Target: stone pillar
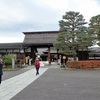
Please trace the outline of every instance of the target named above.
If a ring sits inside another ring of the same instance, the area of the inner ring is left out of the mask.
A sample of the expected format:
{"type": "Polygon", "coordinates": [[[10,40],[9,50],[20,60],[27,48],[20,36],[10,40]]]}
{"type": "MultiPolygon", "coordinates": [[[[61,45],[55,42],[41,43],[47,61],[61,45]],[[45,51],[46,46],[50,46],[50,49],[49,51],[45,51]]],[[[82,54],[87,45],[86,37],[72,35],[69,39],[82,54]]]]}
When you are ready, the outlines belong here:
{"type": "Polygon", "coordinates": [[[12,61],[12,69],[15,69],[15,60],[13,56],[12,61]]]}

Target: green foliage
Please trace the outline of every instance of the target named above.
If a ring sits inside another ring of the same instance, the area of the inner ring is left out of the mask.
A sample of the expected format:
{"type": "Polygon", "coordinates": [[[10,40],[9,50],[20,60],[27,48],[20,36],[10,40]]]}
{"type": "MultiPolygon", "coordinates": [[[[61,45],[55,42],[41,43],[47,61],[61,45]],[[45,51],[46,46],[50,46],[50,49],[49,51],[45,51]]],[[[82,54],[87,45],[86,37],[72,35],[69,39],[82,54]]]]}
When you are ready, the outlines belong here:
{"type": "Polygon", "coordinates": [[[59,21],[59,24],[60,28],[58,36],[55,43],[54,42],[54,47],[60,50],[59,52],[63,53],[64,54],[70,55],[70,54],[75,56],[76,55],[76,51],[80,49],[84,49],[84,48],[86,49],[87,47],[92,45],[92,38],[88,33],[88,28],[84,25],[88,23],[87,22],[86,23],[84,18],[83,20],[83,15],[78,12],[70,11],[68,12],[66,12],[64,16],[63,15],[62,20],[59,21]]]}
{"type": "Polygon", "coordinates": [[[6,66],[8,65],[12,65],[12,57],[14,57],[14,55],[12,54],[8,54],[3,56],[3,61],[5,62],[6,66]]]}
{"type": "MultiPolygon", "coordinates": [[[[94,44],[98,41],[100,41],[100,15],[98,15],[96,16],[91,17],[89,24],[89,34],[94,38],[94,42],[93,40],[94,44]]],[[[100,45],[100,42],[98,42],[98,45],[100,45]]]]}

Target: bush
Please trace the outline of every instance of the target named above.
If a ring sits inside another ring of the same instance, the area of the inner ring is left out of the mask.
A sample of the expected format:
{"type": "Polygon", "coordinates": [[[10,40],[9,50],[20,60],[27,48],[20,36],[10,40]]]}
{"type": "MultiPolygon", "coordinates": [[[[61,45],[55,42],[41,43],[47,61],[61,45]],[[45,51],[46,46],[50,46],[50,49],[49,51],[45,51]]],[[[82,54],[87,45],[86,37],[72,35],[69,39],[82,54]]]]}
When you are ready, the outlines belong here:
{"type": "Polygon", "coordinates": [[[4,62],[6,66],[12,65],[12,57],[14,57],[14,55],[12,54],[9,54],[5,55],[2,57],[4,62]]]}
{"type": "Polygon", "coordinates": [[[67,67],[72,68],[84,68],[82,69],[91,68],[100,68],[100,60],[89,60],[85,61],[68,61],[67,63],[67,67]]]}

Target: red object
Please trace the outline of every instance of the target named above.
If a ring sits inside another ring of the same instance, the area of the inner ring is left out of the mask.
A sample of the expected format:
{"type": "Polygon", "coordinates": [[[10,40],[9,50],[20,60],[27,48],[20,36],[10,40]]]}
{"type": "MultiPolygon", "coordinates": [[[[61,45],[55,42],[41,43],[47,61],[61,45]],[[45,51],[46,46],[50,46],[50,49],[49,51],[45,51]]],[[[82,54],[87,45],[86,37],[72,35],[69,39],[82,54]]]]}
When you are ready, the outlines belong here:
{"type": "Polygon", "coordinates": [[[40,61],[39,60],[35,60],[34,66],[37,68],[38,67],[40,67],[40,61]],[[35,64],[38,63],[38,66],[35,64]]]}
{"type": "Polygon", "coordinates": [[[71,68],[82,68],[84,69],[89,68],[87,69],[92,68],[100,68],[100,60],[88,60],[84,61],[69,61],[67,62],[67,66],[71,68]]]}

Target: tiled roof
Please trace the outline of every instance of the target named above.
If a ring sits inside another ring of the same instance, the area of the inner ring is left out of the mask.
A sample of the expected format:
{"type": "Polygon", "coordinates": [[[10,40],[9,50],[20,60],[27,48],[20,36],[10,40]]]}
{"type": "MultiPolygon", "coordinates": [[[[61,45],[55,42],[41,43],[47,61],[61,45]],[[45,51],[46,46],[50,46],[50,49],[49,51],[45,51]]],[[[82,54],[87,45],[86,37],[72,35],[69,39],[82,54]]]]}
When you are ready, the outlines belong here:
{"type": "Polygon", "coordinates": [[[48,32],[32,32],[34,33],[30,32],[29,33],[27,32],[23,33],[25,34],[24,43],[28,44],[26,43],[30,44],[28,43],[35,44],[53,44],[55,42],[58,32],[59,31],[52,31],[48,32]]]}
{"type": "Polygon", "coordinates": [[[100,47],[90,47],[89,50],[91,50],[93,53],[93,51],[99,53],[100,53],[100,47]]]}
{"type": "Polygon", "coordinates": [[[35,45],[39,46],[43,45],[47,46],[49,43],[49,45],[53,45],[53,44],[56,39],[58,32],[59,31],[41,31],[43,32],[39,31],[41,32],[23,32],[25,35],[24,41],[21,43],[0,43],[0,49],[18,49],[25,48],[29,46],[35,45]]]}
{"type": "Polygon", "coordinates": [[[23,43],[0,43],[0,49],[19,49],[23,47],[23,43]]]}

